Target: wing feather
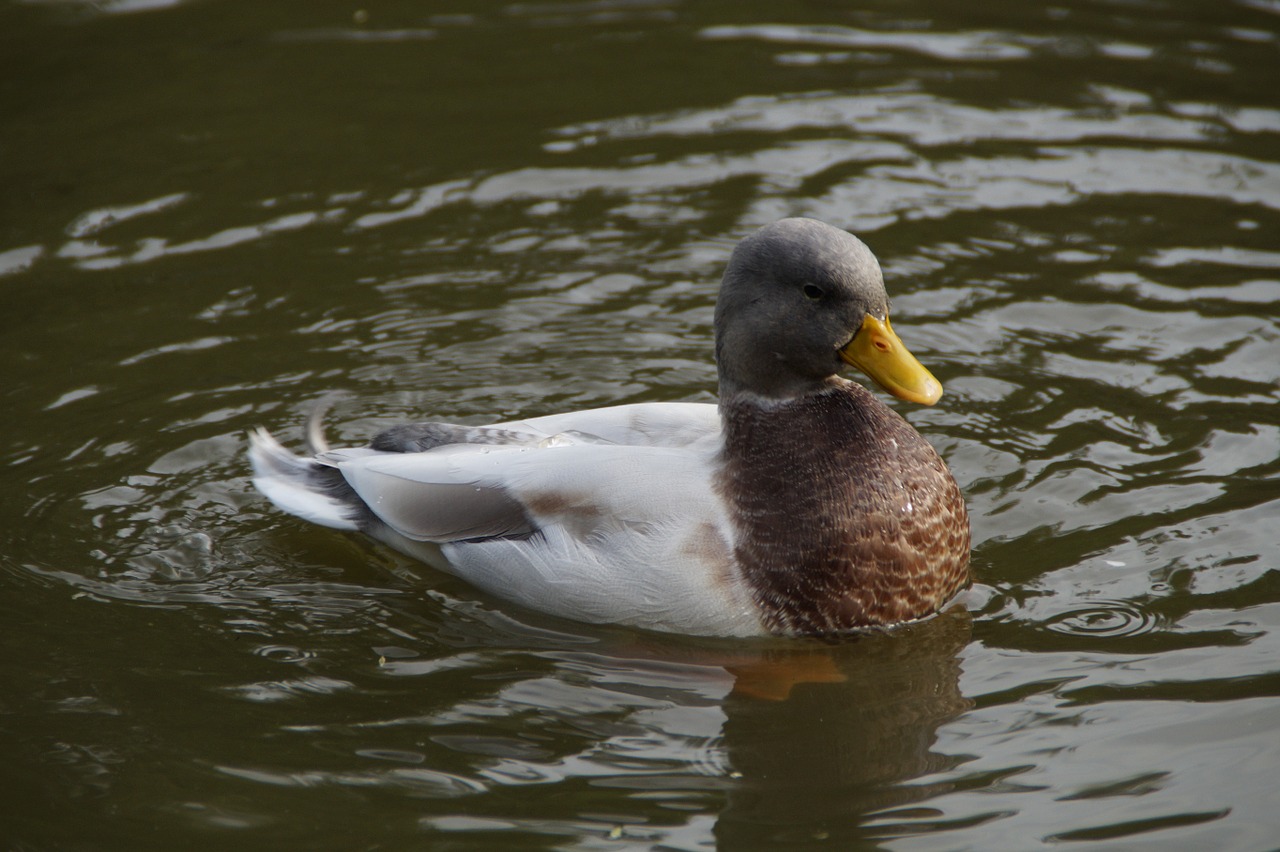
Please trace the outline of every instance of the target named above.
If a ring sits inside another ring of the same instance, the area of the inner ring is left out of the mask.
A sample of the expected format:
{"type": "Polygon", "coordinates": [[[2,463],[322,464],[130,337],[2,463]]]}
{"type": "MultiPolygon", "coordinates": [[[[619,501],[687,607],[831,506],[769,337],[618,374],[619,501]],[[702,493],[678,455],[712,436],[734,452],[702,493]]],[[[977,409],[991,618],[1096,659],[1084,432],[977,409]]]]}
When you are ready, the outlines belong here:
{"type": "Polygon", "coordinates": [[[677,447],[688,446],[709,436],[719,434],[721,426],[717,406],[705,403],[657,403],[629,404],[533,418],[498,425],[517,430],[525,429],[548,435],[562,434],[579,435],[587,441],[604,442],[628,446],[658,446],[677,447]]]}
{"type": "MultiPolygon", "coordinates": [[[[488,455],[488,450],[466,445],[439,448],[425,453],[381,453],[374,451],[334,451],[324,454],[323,461],[337,467],[354,490],[376,516],[399,534],[414,541],[446,542],[482,538],[526,536],[536,529],[519,500],[513,498],[498,480],[482,481],[478,473],[456,463],[459,457],[488,455]]],[[[500,450],[497,455],[508,456],[513,450],[500,450]]]]}

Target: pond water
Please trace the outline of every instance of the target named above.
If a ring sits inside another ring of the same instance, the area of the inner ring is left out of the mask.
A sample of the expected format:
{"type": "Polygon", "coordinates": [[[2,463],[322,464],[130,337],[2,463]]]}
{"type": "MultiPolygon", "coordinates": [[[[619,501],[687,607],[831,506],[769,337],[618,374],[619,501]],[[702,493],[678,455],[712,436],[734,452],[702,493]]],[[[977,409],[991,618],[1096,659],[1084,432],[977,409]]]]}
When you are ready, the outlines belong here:
{"type": "Polygon", "coordinates": [[[1280,830],[1280,9],[1276,0],[1079,0],[950,4],[637,0],[495,3],[6,0],[0,4],[0,451],[5,487],[0,506],[0,845],[7,849],[799,849],[1275,849],[1280,830]],[[710,325],[717,277],[734,241],[784,215],[812,215],[860,234],[882,258],[899,334],[947,388],[936,408],[896,405],[950,462],[973,515],[975,586],[959,610],[906,631],[837,643],[704,641],[574,624],[519,610],[362,540],[287,518],[252,491],[245,456],[245,430],[265,424],[291,443],[316,400],[343,392],[327,423],[334,443],[357,443],[384,425],[427,417],[472,423],[625,402],[714,399],[710,325]]]}

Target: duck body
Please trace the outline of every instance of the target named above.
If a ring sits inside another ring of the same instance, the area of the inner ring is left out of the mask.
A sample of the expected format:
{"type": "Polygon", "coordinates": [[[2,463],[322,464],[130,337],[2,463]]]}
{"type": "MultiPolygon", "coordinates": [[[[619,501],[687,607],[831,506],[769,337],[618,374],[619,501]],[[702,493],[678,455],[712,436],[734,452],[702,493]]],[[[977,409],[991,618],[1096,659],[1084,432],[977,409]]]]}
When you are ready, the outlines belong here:
{"type": "Polygon", "coordinates": [[[890,626],[934,615],[968,583],[969,528],[962,495],[940,456],[917,431],[864,387],[834,375],[844,363],[856,363],[898,396],[936,399],[941,387],[909,355],[903,368],[896,335],[887,330],[887,306],[874,257],[852,236],[812,220],[784,220],[743,241],[726,270],[716,317],[721,403],[646,403],[611,407],[478,427],[431,423],[397,426],[376,436],[368,447],[330,450],[316,445],[311,457],[296,457],[262,429],[250,436],[257,488],[284,510],[329,527],[362,532],[508,601],[565,618],[701,635],[828,635],[890,626]]]}

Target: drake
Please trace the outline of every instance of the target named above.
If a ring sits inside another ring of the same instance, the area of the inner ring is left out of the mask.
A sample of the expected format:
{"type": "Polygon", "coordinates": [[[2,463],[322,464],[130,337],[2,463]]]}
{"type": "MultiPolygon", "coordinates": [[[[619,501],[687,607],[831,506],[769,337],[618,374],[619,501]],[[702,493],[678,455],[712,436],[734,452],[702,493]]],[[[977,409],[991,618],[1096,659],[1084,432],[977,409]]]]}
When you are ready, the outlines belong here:
{"type": "Polygon", "coordinates": [[[747,236],[733,251],[721,283],[714,319],[720,404],[648,403],[617,406],[485,426],[421,423],[392,427],[361,448],[327,449],[313,427],[310,458],[293,455],[262,429],[250,435],[255,487],[286,512],[331,528],[362,532],[508,601],[566,618],[702,635],[827,635],[886,627],[938,613],[969,581],[969,522],[961,492],[938,453],[914,428],[862,386],[838,377],[844,365],[854,365],[895,397],[929,406],[941,398],[941,385],[908,351],[889,325],[887,299],[877,258],[858,238],[814,219],[784,219],[747,236]]]}

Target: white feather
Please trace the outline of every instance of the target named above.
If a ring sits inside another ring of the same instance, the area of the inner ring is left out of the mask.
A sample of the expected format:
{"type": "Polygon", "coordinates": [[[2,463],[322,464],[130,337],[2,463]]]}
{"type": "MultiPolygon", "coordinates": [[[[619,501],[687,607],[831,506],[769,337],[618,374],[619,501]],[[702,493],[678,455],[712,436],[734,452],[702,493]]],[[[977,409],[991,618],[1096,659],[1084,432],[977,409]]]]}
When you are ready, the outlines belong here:
{"type": "Polygon", "coordinates": [[[437,565],[494,594],[541,611],[578,619],[688,632],[742,635],[762,633],[759,615],[730,566],[732,533],[723,505],[712,488],[719,445],[719,422],[713,405],[639,405],[543,418],[503,428],[527,427],[559,440],[533,446],[453,445],[411,454],[332,451],[323,455],[388,527],[378,537],[408,554],[437,565]],[[642,441],[650,445],[664,428],[680,436],[681,447],[602,442],[642,441]],[[528,521],[531,535],[506,535],[528,521]],[[463,527],[449,528],[450,518],[463,527]]]}
{"type": "Polygon", "coordinates": [[[307,521],[336,529],[354,531],[359,528],[350,517],[350,508],[348,504],[314,487],[312,475],[317,463],[293,455],[265,430],[259,429],[250,432],[250,459],[255,472],[253,484],[278,507],[307,521]]]}

